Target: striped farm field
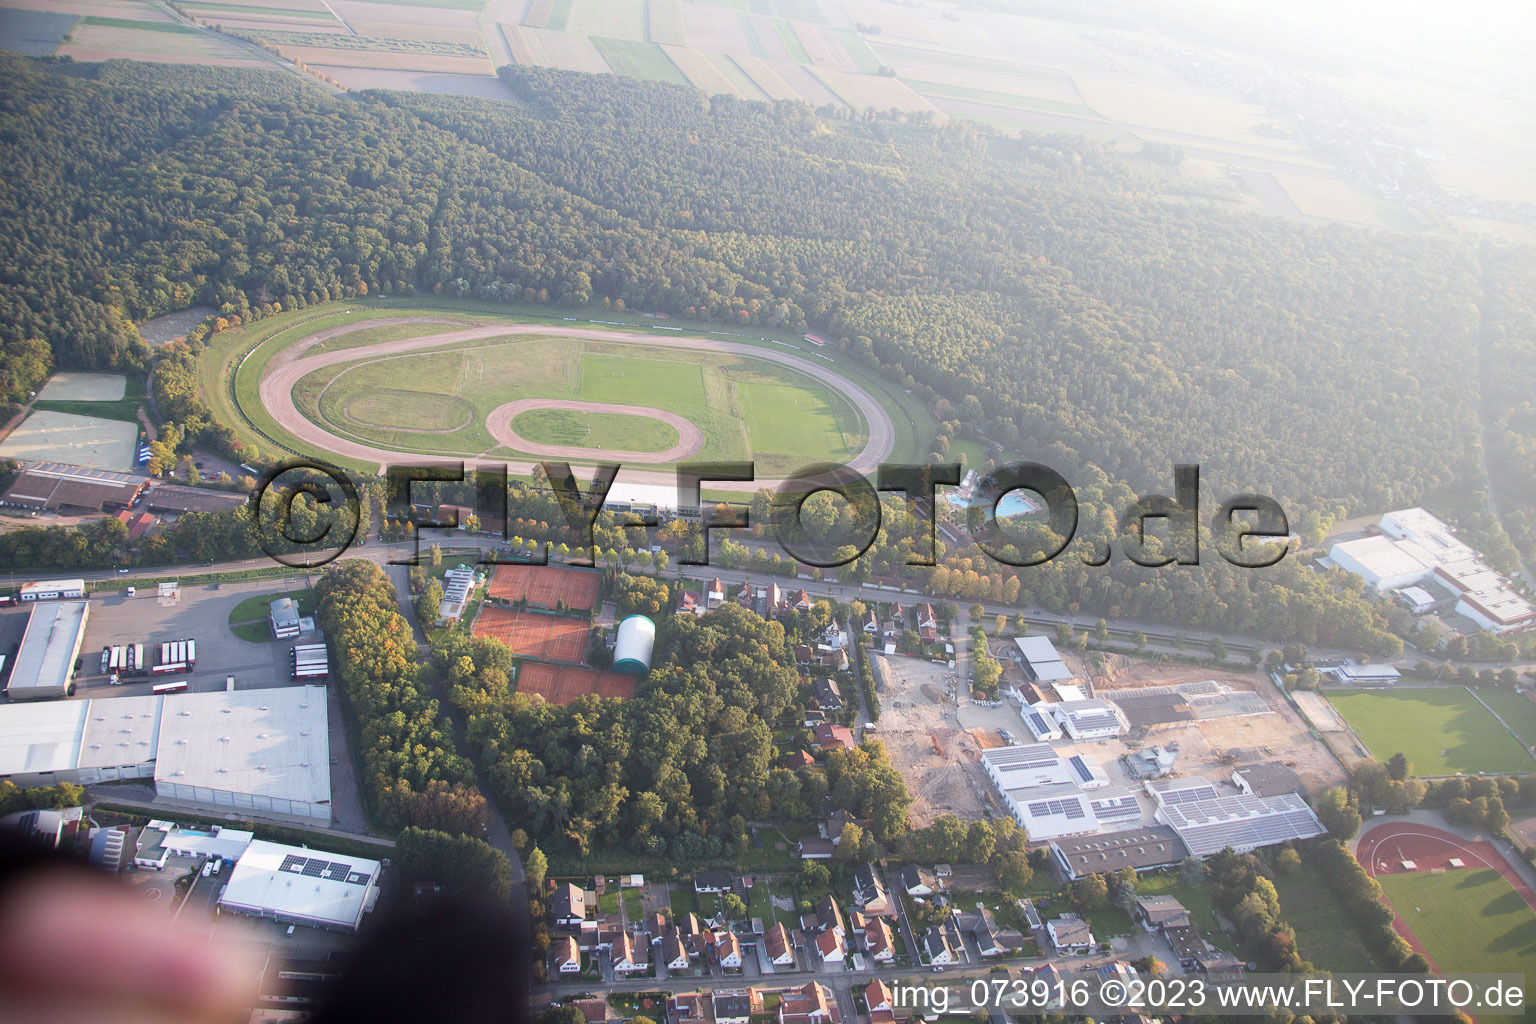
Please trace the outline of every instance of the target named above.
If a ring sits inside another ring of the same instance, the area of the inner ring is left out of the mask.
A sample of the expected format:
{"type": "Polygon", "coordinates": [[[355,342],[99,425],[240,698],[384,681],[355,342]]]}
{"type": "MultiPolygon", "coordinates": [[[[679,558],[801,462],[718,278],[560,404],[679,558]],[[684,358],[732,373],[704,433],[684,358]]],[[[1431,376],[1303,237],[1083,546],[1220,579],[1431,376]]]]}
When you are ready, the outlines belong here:
{"type": "Polygon", "coordinates": [[[742,71],[748,75],[756,86],[771,99],[784,99],[797,100],[803,98],[789,84],[761,59],[738,54],[734,59],[742,71]]]}
{"type": "Polygon", "coordinates": [[[532,0],[522,20],[522,24],[529,26],[542,28],[547,26],[550,14],[555,0],[532,0]]]}
{"type": "Polygon", "coordinates": [[[647,5],[649,40],[656,43],[685,47],[689,45],[689,38],[683,12],[682,0],[647,0],[647,5]]]}
{"type": "Polygon", "coordinates": [[[840,44],[824,35],[819,27],[806,23],[790,23],[811,65],[822,67],[831,67],[851,71],[855,70],[855,66],[840,44]]]}
{"type": "Polygon", "coordinates": [[[772,98],[762,90],[742,68],[735,58],[726,53],[710,53],[707,58],[725,78],[730,81],[737,94],[749,100],[765,100],[772,98]]]}
{"type": "Polygon", "coordinates": [[[528,37],[519,27],[514,25],[500,24],[498,27],[515,63],[526,66],[537,66],[540,62],[535,55],[528,37]]]}
{"type": "Polygon", "coordinates": [[[524,30],[524,34],[535,53],[541,56],[540,65],[562,69],[595,73],[605,73],[613,70],[590,38],[582,35],[530,28],[524,30]]]}
{"type": "Polygon", "coordinates": [[[572,9],[572,0],[554,0],[544,27],[556,31],[562,31],[567,27],[572,9]]]}
{"type": "Polygon", "coordinates": [[[667,82],[682,85],[689,84],[688,80],[658,44],[621,39],[608,38],[593,36],[591,41],[615,73],[632,77],[667,82]]]}
{"type": "Polygon", "coordinates": [[[760,59],[766,59],[769,55],[766,47],[754,21],[750,15],[746,13],[738,14],[738,21],[747,49],[751,56],[760,59]]]}
{"type": "Polygon", "coordinates": [[[343,49],[336,47],[298,46],[282,46],[281,51],[287,58],[302,60],[307,64],[352,68],[371,68],[474,75],[493,75],[495,70],[488,57],[466,57],[392,51],[343,49]]]}
{"type": "Polygon", "coordinates": [[[865,73],[877,73],[883,65],[883,63],[856,30],[844,29],[832,29],[831,31],[847,52],[858,70],[865,73]]]}
{"type": "Polygon", "coordinates": [[[897,79],[879,76],[852,74],[826,68],[816,68],[814,73],[838,98],[855,110],[869,108],[887,110],[893,107],[904,111],[923,111],[937,113],[937,109],[909,86],[897,79]]]}
{"type": "Polygon", "coordinates": [[[750,92],[744,92],[705,54],[689,48],[659,44],[666,54],[694,86],[709,95],[724,94],[734,95],[744,98],[757,99],[758,95],[755,89],[750,92]]]}
{"type": "Polygon", "coordinates": [[[795,30],[794,25],[790,22],[781,18],[776,18],[772,20],[773,27],[789,58],[799,64],[812,64],[811,58],[795,30]]]}

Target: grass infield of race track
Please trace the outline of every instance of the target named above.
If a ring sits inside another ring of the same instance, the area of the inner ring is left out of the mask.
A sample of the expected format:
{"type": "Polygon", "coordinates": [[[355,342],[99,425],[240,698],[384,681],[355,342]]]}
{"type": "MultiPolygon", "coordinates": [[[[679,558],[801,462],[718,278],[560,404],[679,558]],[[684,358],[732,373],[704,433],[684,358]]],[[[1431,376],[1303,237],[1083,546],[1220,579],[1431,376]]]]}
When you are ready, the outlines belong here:
{"type": "MultiPolygon", "coordinates": [[[[204,395],[220,420],[231,425],[243,439],[267,453],[274,450],[273,438],[292,448],[307,448],[285,432],[260,405],[256,387],[268,363],[279,351],[321,330],[392,316],[417,316],[451,320],[455,323],[406,325],[371,328],[324,343],[311,352],[330,351],[498,322],[519,323],[549,322],[553,326],[593,327],[600,330],[624,330],[623,325],[585,323],[595,312],[572,321],[528,308],[418,300],[370,300],[331,303],[272,317],[211,338],[208,358],[199,362],[204,395]]],[[[780,387],[801,390],[785,383],[784,374],[804,382],[804,375],[762,363],[768,373],[757,373],[758,364],[750,364],[753,371],[732,384],[760,436],[782,436],[798,447],[811,449],[806,454],[765,452],[760,458],[759,475],[768,478],[778,462],[790,469],[835,456],[822,433],[833,423],[846,432],[857,415],[845,399],[809,381],[802,394],[827,396],[818,409],[814,397],[801,400],[786,431],[784,410],[760,400],[765,394],[771,399],[780,387]],[[813,446],[806,440],[813,433],[819,438],[813,446]]],[[[891,461],[910,460],[926,452],[937,425],[922,401],[859,369],[840,356],[834,356],[835,371],[863,386],[889,412],[895,433],[891,461]]],[[[372,463],[307,452],[370,475],[377,467],[372,463]]],[[[770,350],[784,346],[759,343],[756,336],[733,330],[725,340],[770,350]]],[[[645,390],[630,380],[624,394],[630,403],[647,405],[645,390]]],[[[642,321],[629,328],[639,335],[678,338],[678,333],[649,331],[642,321]]],[[[364,420],[373,420],[383,403],[375,400],[359,406],[364,420]]],[[[797,335],[747,328],[790,345],[797,335]]],[[[720,327],[714,324],[689,325],[685,330],[703,336],[720,327]]],[[[794,346],[814,363],[817,353],[802,344],[794,346]]],[[[646,359],[627,354],[621,357],[631,368],[646,359]]],[[[753,429],[752,424],[735,418],[737,431],[753,429]]],[[[442,447],[400,445],[403,452],[442,447]]],[[[410,437],[437,440],[433,435],[410,431],[410,437]]],[[[863,433],[853,433],[854,449],[863,443],[863,433]]],[[[433,420],[433,427],[441,430],[446,415],[433,420]]],[[[676,358],[661,361],[676,370],[676,358]]],[[[667,390],[677,387],[675,379],[667,382],[667,390]]],[[[599,349],[602,343],[581,343],[599,349]]],[[[414,390],[408,381],[402,390],[414,390]]]]}
{"type": "Polygon", "coordinates": [[[1413,931],[1439,969],[1449,973],[1532,973],[1536,968],[1536,915],[1506,879],[1493,869],[1468,869],[1431,872],[1423,871],[1384,875],[1377,878],[1391,903],[1413,931]]]}
{"type": "Polygon", "coordinates": [[[1457,686],[1390,690],[1325,690],[1325,695],[1374,756],[1383,762],[1401,751],[1412,764],[1416,775],[1427,777],[1454,775],[1458,773],[1521,773],[1536,770],[1536,762],[1506,728],[1466,690],[1457,686]]]}

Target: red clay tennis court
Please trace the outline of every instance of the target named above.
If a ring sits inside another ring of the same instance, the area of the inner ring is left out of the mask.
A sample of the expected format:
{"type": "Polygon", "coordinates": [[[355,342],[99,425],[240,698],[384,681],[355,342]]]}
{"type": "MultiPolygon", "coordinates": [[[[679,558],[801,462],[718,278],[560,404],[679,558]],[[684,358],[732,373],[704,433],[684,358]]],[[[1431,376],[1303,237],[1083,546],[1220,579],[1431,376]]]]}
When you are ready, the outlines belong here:
{"type": "Polygon", "coordinates": [[[542,695],[549,702],[564,705],[581,696],[593,694],[603,697],[632,698],[637,684],[635,677],[613,672],[606,672],[588,668],[558,665],[542,662],[526,661],[520,665],[516,682],[516,692],[542,695]]]}
{"type": "Polygon", "coordinates": [[[586,621],[485,605],[480,609],[472,629],[473,635],[493,637],[505,643],[517,656],[535,659],[579,663],[585,654],[588,641],[589,628],[586,621]]]}
{"type": "Polygon", "coordinates": [[[589,611],[594,607],[599,592],[600,578],[597,571],[549,566],[503,564],[496,567],[487,586],[487,597],[514,602],[525,601],[531,605],[552,608],[558,603],[572,610],[589,611]]]}

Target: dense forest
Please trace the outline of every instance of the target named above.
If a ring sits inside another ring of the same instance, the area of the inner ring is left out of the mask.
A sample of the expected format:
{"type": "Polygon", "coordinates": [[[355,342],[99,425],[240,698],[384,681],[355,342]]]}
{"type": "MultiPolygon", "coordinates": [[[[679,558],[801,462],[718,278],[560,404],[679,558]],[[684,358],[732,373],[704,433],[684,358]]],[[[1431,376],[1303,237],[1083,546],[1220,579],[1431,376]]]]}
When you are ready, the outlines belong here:
{"type": "MultiPolygon", "coordinates": [[[[1504,297],[1531,293],[1532,260],[1502,245],[1291,224],[1212,204],[1171,201],[1170,168],[1087,141],[1054,136],[1005,142],[972,125],[829,121],[800,103],[750,103],[663,84],[516,67],[501,72],[523,104],[389,92],[330,96],[273,73],[119,64],[86,65],[2,59],[0,216],[9,227],[0,246],[0,387],[37,379],[42,338],[59,366],[129,365],[147,358],[131,321],[202,302],[231,323],[321,301],[367,294],[443,294],[580,306],[609,297],[637,310],[826,331],[848,350],[943,406],[946,435],[988,438],[1072,474],[1090,463],[1138,489],[1160,485],[1173,461],[1200,461],[1213,487],[1262,491],[1310,515],[1354,514],[1426,500],[1467,516],[1479,510],[1479,344],[1488,345],[1484,288],[1504,297]]],[[[1536,353],[1524,344],[1499,347],[1499,380],[1531,380],[1536,353]]],[[[1488,400],[1516,458],[1522,420],[1518,400],[1492,393],[1488,400]]]]}
{"type": "Polygon", "coordinates": [[[434,655],[452,687],[453,701],[466,711],[472,756],[488,767],[494,798],[541,846],[585,857],[596,851],[626,849],[635,854],[684,863],[744,856],[751,844],[748,821],[799,820],[819,812],[824,798],[868,821],[872,840],[883,844],[906,832],[909,795],[878,741],[830,754],[824,763],[793,770],[775,765],[781,752],[775,729],[799,735],[801,682],[786,643],[784,627],[731,604],[700,618],[667,616],[660,631],[654,666],[631,701],[584,696],[563,707],[510,689],[511,657],[500,642],[459,637],[439,645],[434,655]]]}

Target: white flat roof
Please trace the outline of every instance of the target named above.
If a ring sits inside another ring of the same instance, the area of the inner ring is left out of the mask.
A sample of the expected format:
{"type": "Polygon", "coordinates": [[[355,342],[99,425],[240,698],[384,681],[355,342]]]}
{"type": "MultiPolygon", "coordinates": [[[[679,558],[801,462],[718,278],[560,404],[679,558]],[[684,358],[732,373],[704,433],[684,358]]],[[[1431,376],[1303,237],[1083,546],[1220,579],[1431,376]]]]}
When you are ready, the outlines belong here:
{"type": "Polygon", "coordinates": [[[87,604],[84,600],[34,603],[15,661],[7,688],[18,695],[32,688],[63,688],[68,684],[86,616],[87,604]]]}
{"type": "Polygon", "coordinates": [[[122,767],[148,763],[156,758],[163,695],[140,696],[94,699],[85,702],[87,711],[77,765],[81,768],[122,767]]]}
{"type": "Polygon", "coordinates": [[[214,856],[229,860],[236,860],[245,852],[254,838],[254,832],[223,828],[215,826],[207,832],[197,829],[188,829],[172,826],[162,844],[164,848],[178,855],[204,858],[214,856]]]}
{"type": "Polygon", "coordinates": [[[88,701],[53,701],[9,704],[0,709],[0,776],[51,771],[69,771],[75,767],[86,722],[88,701]]]}
{"type": "Polygon", "coordinates": [[[219,904],[255,913],[264,913],[355,928],[367,908],[368,893],[380,870],[379,861],[253,839],[236,862],[219,904]]]}
{"type": "Polygon", "coordinates": [[[1420,548],[1410,543],[1398,542],[1387,536],[1380,535],[1338,543],[1330,549],[1329,556],[1337,563],[1343,554],[1379,579],[1388,579],[1411,574],[1426,572],[1434,566],[1434,561],[1419,557],[1420,548]]]}
{"type": "Polygon", "coordinates": [[[1026,636],[1014,638],[1014,642],[1023,657],[1029,661],[1032,666],[1042,662],[1057,661],[1062,660],[1060,655],[1049,638],[1044,636],[1026,636]]]}
{"type": "Polygon", "coordinates": [[[326,691],[323,686],[306,686],[180,694],[167,699],[161,719],[156,778],[168,782],[315,803],[331,799],[326,691]]]}

